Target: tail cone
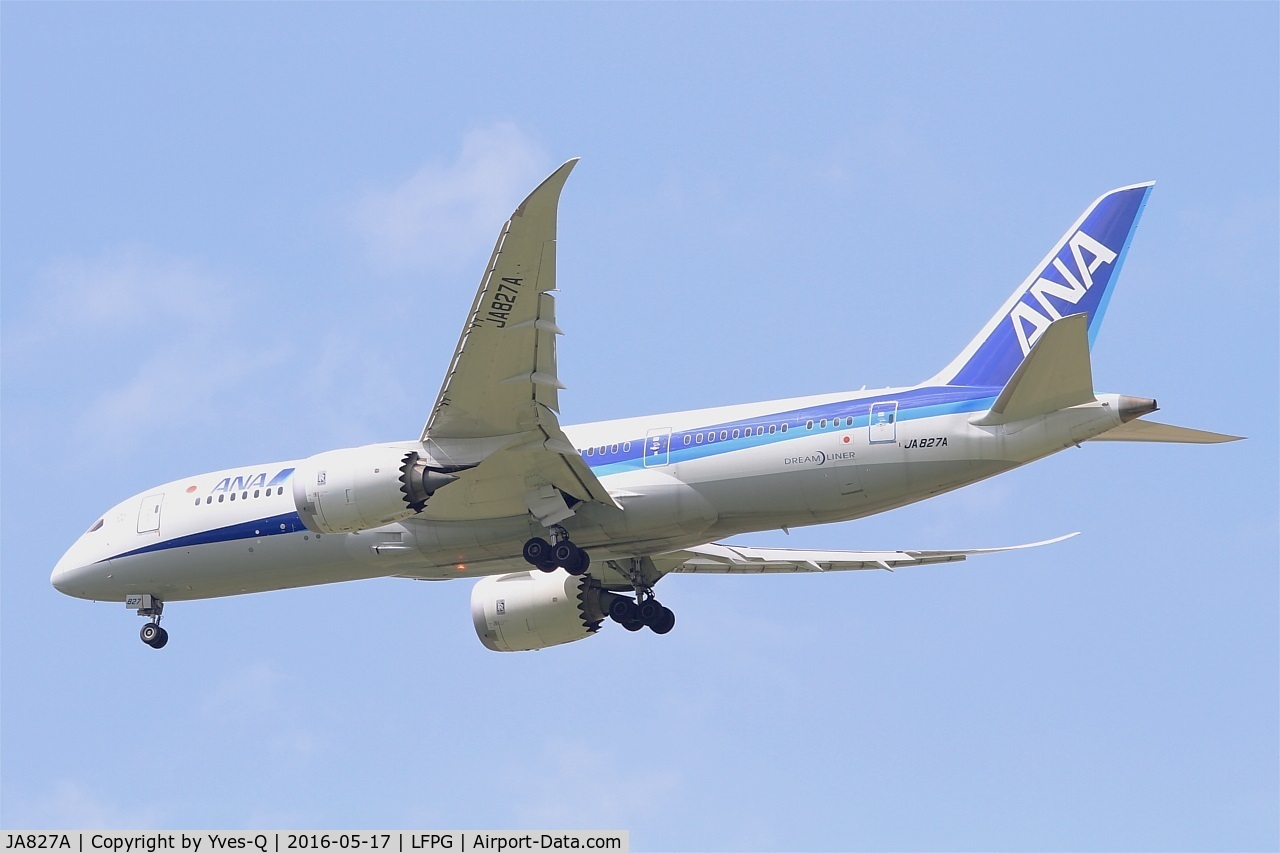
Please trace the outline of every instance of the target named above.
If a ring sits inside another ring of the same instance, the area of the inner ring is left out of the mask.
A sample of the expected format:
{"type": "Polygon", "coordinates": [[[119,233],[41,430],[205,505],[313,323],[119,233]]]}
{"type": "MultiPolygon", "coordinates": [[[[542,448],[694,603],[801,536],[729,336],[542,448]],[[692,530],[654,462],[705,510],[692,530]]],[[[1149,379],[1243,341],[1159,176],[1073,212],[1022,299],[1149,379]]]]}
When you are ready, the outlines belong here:
{"type": "Polygon", "coordinates": [[[1153,399],[1127,396],[1121,395],[1119,405],[1119,416],[1122,423],[1127,423],[1145,415],[1158,411],[1157,401],[1153,399]]]}

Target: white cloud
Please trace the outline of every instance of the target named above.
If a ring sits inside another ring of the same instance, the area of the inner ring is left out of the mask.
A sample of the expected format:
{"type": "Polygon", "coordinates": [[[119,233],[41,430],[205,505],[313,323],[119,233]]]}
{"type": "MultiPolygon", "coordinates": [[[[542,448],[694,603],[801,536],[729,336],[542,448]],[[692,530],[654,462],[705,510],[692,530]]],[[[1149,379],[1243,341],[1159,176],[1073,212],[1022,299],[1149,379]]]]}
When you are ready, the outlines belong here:
{"type": "Polygon", "coordinates": [[[57,782],[52,793],[26,801],[7,802],[3,818],[5,825],[38,828],[50,830],[143,830],[156,827],[160,823],[154,809],[130,807],[125,809],[105,801],[73,781],[62,780],[57,782]]]}
{"type": "Polygon", "coordinates": [[[165,255],[143,246],[134,245],[109,251],[96,258],[73,258],[54,261],[38,272],[31,305],[5,330],[13,345],[19,349],[59,340],[72,340],[87,334],[126,334],[158,325],[205,326],[225,320],[234,308],[228,285],[190,260],[165,255]]]}
{"type": "Polygon", "coordinates": [[[427,164],[395,187],[368,191],[358,202],[353,222],[376,266],[387,271],[400,271],[453,265],[491,247],[499,226],[546,170],[546,159],[540,149],[515,125],[501,122],[489,128],[470,132],[464,138],[459,156],[451,165],[427,164]]]}
{"type": "Polygon", "coordinates": [[[101,389],[77,415],[74,434],[76,440],[123,449],[136,448],[157,435],[176,435],[178,426],[225,417],[218,411],[221,400],[246,383],[250,377],[280,362],[283,357],[281,350],[247,351],[238,347],[222,347],[213,336],[191,336],[179,343],[166,343],[149,355],[128,380],[101,389]]]}

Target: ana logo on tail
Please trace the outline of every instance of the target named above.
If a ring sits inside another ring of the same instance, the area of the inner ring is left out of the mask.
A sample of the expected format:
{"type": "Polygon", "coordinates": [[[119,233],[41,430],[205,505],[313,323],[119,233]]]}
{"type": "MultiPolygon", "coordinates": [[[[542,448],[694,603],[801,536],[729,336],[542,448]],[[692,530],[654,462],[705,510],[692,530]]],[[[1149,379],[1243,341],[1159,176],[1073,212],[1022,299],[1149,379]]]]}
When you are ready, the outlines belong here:
{"type": "Polygon", "coordinates": [[[932,384],[991,387],[1004,386],[1051,324],[1071,314],[1087,314],[1088,340],[1092,347],[1136,226],[1153,185],[1146,183],[1118,188],[1099,197],[1076,220],[957,357],[928,382],[932,384]]]}
{"type": "Polygon", "coordinates": [[[1024,298],[1015,305],[1009,316],[1024,357],[1051,322],[1061,318],[1064,314],[1048,299],[1049,295],[1075,306],[1093,285],[1093,275],[1102,264],[1113,264],[1118,254],[1080,229],[1067,241],[1077,273],[1070,272],[1062,257],[1055,257],[1051,265],[1065,279],[1065,283],[1054,282],[1042,276],[1035,281],[1024,298]],[[1032,297],[1044,311],[1038,310],[1031,302],[1032,297]],[[1086,261],[1085,252],[1092,256],[1086,261]]]}

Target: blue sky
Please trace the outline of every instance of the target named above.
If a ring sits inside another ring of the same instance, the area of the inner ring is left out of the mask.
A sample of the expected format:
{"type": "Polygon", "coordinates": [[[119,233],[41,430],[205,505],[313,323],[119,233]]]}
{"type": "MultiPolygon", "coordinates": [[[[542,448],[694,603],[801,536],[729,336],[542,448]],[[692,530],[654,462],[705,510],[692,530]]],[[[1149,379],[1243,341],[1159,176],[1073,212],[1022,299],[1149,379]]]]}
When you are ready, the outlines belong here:
{"type": "Polygon", "coordinates": [[[5,828],[629,828],[634,849],[1273,849],[1280,845],[1277,470],[1280,7],[1273,4],[376,4],[7,4],[0,11],[3,331],[0,822],[5,828]],[[1090,445],[952,495],[861,522],[742,538],[750,544],[831,548],[984,547],[1084,532],[1051,548],[911,571],[816,577],[674,577],[659,589],[681,621],[667,637],[618,631],[535,655],[486,652],[469,625],[469,585],[382,580],[171,606],[165,618],[174,640],[159,654],[137,641],[138,619],[119,606],[64,599],[47,584],[53,562],[104,508],[151,485],[194,473],[418,435],[501,222],[528,190],[569,156],[582,156],[561,201],[559,318],[565,423],[923,380],[953,357],[1092,198],[1120,184],[1158,180],[1093,354],[1099,390],[1159,398],[1165,421],[1250,436],[1222,447],[1090,445]]]}

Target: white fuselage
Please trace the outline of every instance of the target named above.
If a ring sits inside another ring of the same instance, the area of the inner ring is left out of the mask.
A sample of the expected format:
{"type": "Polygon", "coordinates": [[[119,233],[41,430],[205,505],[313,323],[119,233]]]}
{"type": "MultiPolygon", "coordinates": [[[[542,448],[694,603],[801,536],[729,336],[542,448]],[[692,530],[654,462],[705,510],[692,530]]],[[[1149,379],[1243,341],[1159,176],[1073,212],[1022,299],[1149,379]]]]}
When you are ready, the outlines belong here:
{"type": "MultiPolygon", "coordinates": [[[[793,399],[565,427],[565,433],[622,509],[584,501],[562,525],[598,565],[615,558],[667,552],[744,532],[854,519],[898,507],[995,475],[1088,439],[1120,424],[1115,396],[1011,424],[979,427],[970,422],[988,409],[999,389],[921,386],[793,399]]],[[[422,515],[355,533],[318,534],[303,524],[289,479],[298,462],[289,461],[216,472],[169,482],[119,503],[66,552],[52,574],[53,585],[79,598],[116,601],[141,592],[170,602],[386,576],[439,579],[483,576],[529,568],[521,557],[521,543],[546,531],[528,514],[469,521],[432,520],[430,502],[422,515]]]]}

